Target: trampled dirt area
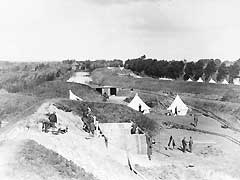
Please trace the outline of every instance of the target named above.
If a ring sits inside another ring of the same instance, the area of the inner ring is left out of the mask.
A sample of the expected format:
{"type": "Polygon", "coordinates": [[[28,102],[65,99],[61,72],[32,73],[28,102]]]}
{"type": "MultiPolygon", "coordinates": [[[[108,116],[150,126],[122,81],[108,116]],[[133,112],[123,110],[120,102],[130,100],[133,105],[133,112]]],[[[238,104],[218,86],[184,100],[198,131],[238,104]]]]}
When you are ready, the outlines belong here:
{"type": "Polygon", "coordinates": [[[155,148],[156,153],[154,157],[159,158],[160,163],[165,167],[162,173],[166,175],[166,174],[170,175],[165,179],[240,179],[240,174],[238,170],[240,166],[238,159],[240,158],[239,154],[240,146],[224,138],[212,135],[190,131],[183,130],[179,129],[165,129],[160,135],[160,139],[158,139],[161,143],[156,145],[155,148]],[[182,146],[181,141],[184,136],[188,141],[190,136],[192,137],[194,142],[193,147],[193,153],[188,152],[184,153],[180,150],[182,146]],[[169,149],[167,148],[169,137],[173,135],[176,145],[175,149],[169,149]],[[166,168],[168,166],[175,167],[170,169],[166,168]],[[170,176],[175,173],[175,178],[170,176]]]}
{"type": "Polygon", "coordinates": [[[194,129],[203,130],[207,132],[213,132],[222,135],[229,136],[239,141],[240,134],[229,129],[222,128],[220,123],[215,120],[208,117],[199,116],[198,124],[196,128],[192,126],[193,120],[193,116],[182,116],[184,117],[176,116],[163,116],[164,121],[172,122],[178,124],[190,127],[193,130],[176,129],[171,127],[162,129],[159,134],[156,141],[159,142],[154,147],[156,153],[154,155],[160,162],[163,166],[162,171],[160,168],[157,176],[162,176],[163,179],[239,179],[240,175],[239,170],[240,164],[238,160],[240,157],[239,153],[240,149],[240,145],[223,136],[213,135],[196,131],[194,129]],[[193,139],[193,153],[188,152],[184,153],[182,151],[182,140],[185,136],[188,142],[191,135],[193,139]],[[168,142],[171,135],[174,138],[176,145],[175,149],[168,148],[168,142]]]}

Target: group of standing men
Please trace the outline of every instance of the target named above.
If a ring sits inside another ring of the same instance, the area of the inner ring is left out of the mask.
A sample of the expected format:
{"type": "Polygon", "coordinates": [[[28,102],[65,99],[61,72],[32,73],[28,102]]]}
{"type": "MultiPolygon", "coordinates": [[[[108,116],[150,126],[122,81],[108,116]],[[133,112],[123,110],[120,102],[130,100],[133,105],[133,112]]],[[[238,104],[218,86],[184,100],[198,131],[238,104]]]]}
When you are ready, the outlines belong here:
{"type": "MultiPolygon", "coordinates": [[[[182,150],[184,153],[188,150],[191,154],[192,153],[193,141],[192,137],[191,136],[188,142],[186,139],[186,138],[185,136],[182,140],[182,150]],[[187,150],[187,144],[189,148],[187,150]]],[[[174,138],[171,136],[170,136],[168,144],[168,148],[170,148],[171,146],[172,143],[172,147],[174,149],[176,145],[174,138]]]]}

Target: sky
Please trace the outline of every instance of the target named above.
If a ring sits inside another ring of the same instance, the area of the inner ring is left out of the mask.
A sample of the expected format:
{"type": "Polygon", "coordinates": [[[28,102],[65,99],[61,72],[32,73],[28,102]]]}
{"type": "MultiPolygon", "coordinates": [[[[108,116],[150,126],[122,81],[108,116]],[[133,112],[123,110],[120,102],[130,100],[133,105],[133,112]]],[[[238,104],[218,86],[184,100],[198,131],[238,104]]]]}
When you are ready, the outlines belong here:
{"type": "Polygon", "coordinates": [[[0,60],[21,61],[43,61],[73,59],[79,60],[114,59],[126,59],[139,57],[144,54],[150,58],[173,60],[197,60],[203,58],[218,58],[224,60],[236,60],[240,58],[240,21],[239,0],[34,0],[0,0],[0,60]]]}

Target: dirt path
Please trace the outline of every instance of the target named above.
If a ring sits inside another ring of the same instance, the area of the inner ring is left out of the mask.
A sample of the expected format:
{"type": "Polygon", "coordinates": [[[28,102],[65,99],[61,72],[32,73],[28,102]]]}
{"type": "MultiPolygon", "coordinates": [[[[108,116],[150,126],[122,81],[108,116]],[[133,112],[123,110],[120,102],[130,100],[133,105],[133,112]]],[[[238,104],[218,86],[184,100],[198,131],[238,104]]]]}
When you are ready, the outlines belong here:
{"type": "Polygon", "coordinates": [[[126,105],[129,103],[123,101],[126,99],[126,96],[110,96],[108,102],[109,103],[121,104],[126,105]]]}
{"type": "Polygon", "coordinates": [[[199,129],[197,128],[193,128],[189,126],[185,125],[172,122],[165,122],[169,125],[167,126],[171,126],[171,128],[179,129],[183,129],[185,130],[198,132],[206,134],[214,135],[222,137],[227,139],[236,144],[240,146],[240,141],[237,139],[229,135],[221,133],[214,132],[206,130],[199,129]]]}
{"type": "Polygon", "coordinates": [[[207,117],[210,117],[214,119],[223,125],[225,125],[230,129],[232,130],[240,133],[240,129],[238,129],[234,127],[224,119],[218,116],[212,112],[209,111],[204,109],[192,107],[191,108],[199,112],[203,115],[207,117]]]}
{"type": "MultiPolygon", "coordinates": [[[[240,157],[239,153],[240,146],[222,137],[217,136],[209,134],[201,133],[196,131],[192,131],[181,129],[165,129],[160,135],[159,143],[154,148],[154,158],[158,158],[160,163],[162,164],[161,170],[159,172],[164,171],[158,175],[164,178],[164,174],[168,177],[172,175],[176,176],[179,175],[184,177],[172,178],[173,179],[189,179],[194,180],[209,179],[213,180],[236,179],[240,179],[240,174],[238,168],[240,167],[240,163],[237,161],[240,157]],[[194,138],[193,152],[191,153],[188,152],[184,153],[180,150],[182,145],[181,141],[184,136],[188,140],[190,136],[194,138]],[[174,137],[177,146],[174,150],[166,149],[170,135],[174,137]]],[[[155,173],[153,172],[149,169],[150,172],[155,173]]]]}

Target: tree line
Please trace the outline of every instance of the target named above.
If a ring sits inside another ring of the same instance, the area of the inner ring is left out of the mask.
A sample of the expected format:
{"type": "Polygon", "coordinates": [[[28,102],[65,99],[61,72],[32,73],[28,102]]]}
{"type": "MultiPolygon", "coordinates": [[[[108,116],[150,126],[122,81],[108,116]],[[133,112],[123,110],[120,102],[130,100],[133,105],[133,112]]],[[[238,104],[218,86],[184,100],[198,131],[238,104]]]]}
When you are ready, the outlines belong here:
{"type": "Polygon", "coordinates": [[[228,66],[225,62],[221,62],[221,60],[217,59],[201,59],[196,62],[191,61],[190,63],[185,60],[179,61],[171,60],[173,61],[160,60],[148,58],[147,59],[145,55],[135,59],[129,59],[125,62],[124,67],[133,71],[141,75],[147,75],[156,78],[161,78],[182,79],[186,80],[190,78],[197,81],[200,77],[206,81],[212,78],[218,81],[221,81],[226,78],[232,83],[233,79],[239,75],[240,67],[240,59],[236,61],[232,64],[228,66]]]}
{"type": "Polygon", "coordinates": [[[79,70],[82,70],[93,71],[94,69],[108,67],[119,67],[119,66],[123,67],[123,61],[121,60],[115,59],[113,60],[93,60],[95,61],[87,60],[83,61],[69,60],[64,60],[63,63],[66,64],[71,64],[69,65],[75,64],[77,65],[79,70]]]}

